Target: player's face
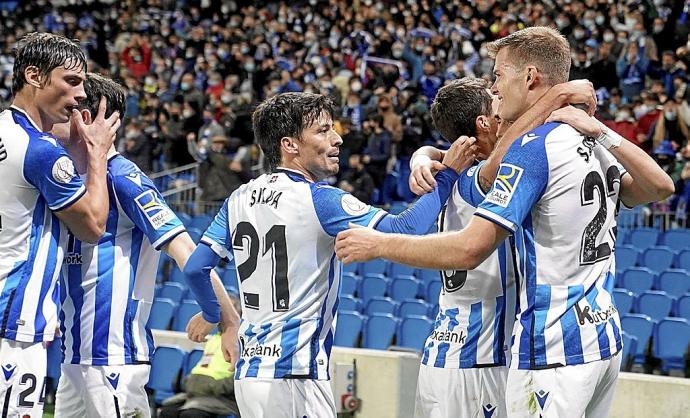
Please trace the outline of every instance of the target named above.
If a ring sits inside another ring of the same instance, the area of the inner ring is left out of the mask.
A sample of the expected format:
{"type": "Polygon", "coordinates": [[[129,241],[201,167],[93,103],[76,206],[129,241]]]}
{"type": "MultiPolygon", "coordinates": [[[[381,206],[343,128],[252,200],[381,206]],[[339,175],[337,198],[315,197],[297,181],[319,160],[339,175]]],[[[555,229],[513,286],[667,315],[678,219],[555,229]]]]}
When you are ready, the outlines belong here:
{"type": "Polygon", "coordinates": [[[339,148],[342,143],[342,138],[335,132],[332,119],[327,112],[323,112],[320,117],[303,131],[299,151],[299,158],[304,168],[310,173],[313,180],[319,181],[338,172],[339,168],[339,148]]]}
{"type": "Polygon", "coordinates": [[[72,69],[68,70],[63,67],[57,67],[50,73],[48,78],[44,84],[43,88],[37,89],[36,98],[36,103],[39,107],[42,113],[52,124],[68,122],[72,114],[72,109],[76,108],[79,101],[86,98],[84,89],[85,71],[82,69],[72,69]]]}
{"type": "Polygon", "coordinates": [[[491,88],[492,93],[498,96],[499,104],[497,113],[500,118],[507,121],[514,121],[524,112],[526,104],[527,87],[525,82],[526,78],[523,70],[517,69],[509,59],[507,48],[503,48],[497,53],[494,68],[495,81],[491,88]]]}

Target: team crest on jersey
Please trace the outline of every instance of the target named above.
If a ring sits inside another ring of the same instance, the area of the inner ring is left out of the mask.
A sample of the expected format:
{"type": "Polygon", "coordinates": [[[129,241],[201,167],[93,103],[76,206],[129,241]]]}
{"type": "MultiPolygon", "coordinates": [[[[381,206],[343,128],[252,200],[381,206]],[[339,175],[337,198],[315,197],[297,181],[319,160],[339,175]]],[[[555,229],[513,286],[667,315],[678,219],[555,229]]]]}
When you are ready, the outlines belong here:
{"type": "Polygon", "coordinates": [[[159,229],[168,222],[174,219],[175,215],[159,197],[154,190],[148,190],[135,198],[135,201],[153,227],[157,230],[159,229]]]}
{"type": "Polygon", "coordinates": [[[52,168],[52,176],[56,182],[65,184],[69,183],[72,179],[76,177],[77,175],[74,165],[71,159],[66,156],[62,156],[55,161],[52,168]]]}
{"type": "Polygon", "coordinates": [[[472,177],[477,169],[478,169],[478,166],[476,165],[469,168],[466,173],[467,177],[472,177]]]}
{"type": "Polygon", "coordinates": [[[359,216],[364,214],[368,211],[369,207],[368,205],[362,202],[352,195],[350,194],[344,194],[341,199],[341,205],[344,211],[348,214],[352,216],[359,216]]]}
{"type": "Polygon", "coordinates": [[[524,170],[521,168],[511,164],[501,164],[493,188],[485,200],[502,207],[507,207],[513,196],[515,190],[520,180],[524,170]]]}

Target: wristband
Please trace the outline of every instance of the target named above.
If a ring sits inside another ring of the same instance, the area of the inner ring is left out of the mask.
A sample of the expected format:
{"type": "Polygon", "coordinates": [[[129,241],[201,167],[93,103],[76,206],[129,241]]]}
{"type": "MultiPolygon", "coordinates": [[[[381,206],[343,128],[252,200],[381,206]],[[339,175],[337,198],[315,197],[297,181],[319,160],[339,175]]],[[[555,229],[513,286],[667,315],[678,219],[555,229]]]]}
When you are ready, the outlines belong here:
{"type": "Polygon", "coordinates": [[[421,164],[427,163],[431,163],[431,158],[426,155],[417,155],[410,159],[410,170],[414,170],[415,167],[421,164]]]}
{"type": "Polygon", "coordinates": [[[602,133],[597,137],[595,138],[598,143],[608,150],[612,148],[616,148],[620,147],[623,138],[618,135],[610,135],[607,129],[602,129],[602,133]]]}

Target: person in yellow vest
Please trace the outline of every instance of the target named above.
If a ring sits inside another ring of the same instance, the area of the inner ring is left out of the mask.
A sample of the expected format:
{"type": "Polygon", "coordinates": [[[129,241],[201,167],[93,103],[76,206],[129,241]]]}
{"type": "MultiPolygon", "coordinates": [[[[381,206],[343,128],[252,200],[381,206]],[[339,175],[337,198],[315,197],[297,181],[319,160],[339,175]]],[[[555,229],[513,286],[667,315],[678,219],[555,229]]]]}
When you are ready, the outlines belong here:
{"type": "MultiPolygon", "coordinates": [[[[240,417],[239,409],[235,400],[234,379],[234,365],[225,361],[221,345],[221,334],[210,335],[204,347],[204,352],[202,357],[185,380],[186,391],[165,400],[158,416],[162,418],[207,418],[233,416],[240,417]]],[[[233,295],[229,296],[236,310],[240,312],[241,308],[240,301],[233,295]]]]}

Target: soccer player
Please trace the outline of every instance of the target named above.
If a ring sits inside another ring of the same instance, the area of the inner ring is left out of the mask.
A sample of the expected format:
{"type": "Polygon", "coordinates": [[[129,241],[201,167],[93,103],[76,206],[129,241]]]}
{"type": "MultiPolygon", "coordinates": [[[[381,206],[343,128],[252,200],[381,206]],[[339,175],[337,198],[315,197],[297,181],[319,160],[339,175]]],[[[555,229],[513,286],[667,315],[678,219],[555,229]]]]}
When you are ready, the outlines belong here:
{"type": "MultiPolygon", "coordinates": [[[[462,231],[426,237],[388,235],[365,229],[353,229],[339,234],[336,244],[337,255],[347,262],[382,257],[421,267],[447,269],[474,269],[513,233],[517,249],[518,284],[520,289],[519,312],[513,332],[512,359],[507,381],[506,400],[509,417],[558,417],[607,416],[620,364],[620,323],[612,296],[614,277],[615,210],[619,199],[628,206],[662,199],[673,193],[673,182],[645,153],[610,130],[605,130],[595,139],[584,136],[568,125],[550,122],[516,139],[504,157],[492,189],[467,226],[462,231]]],[[[500,97],[498,114],[502,119],[515,120],[550,87],[567,79],[570,63],[569,44],[557,31],[540,26],[516,32],[489,45],[495,59],[495,82],[491,90],[500,97]]]]}
{"type": "Polygon", "coordinates": [[[335,416],[336,407],[328,380],[328,369],[342,268],[333,251],[336,234],[351,223],[372,227],[386,232],[426,233],[432,225],[457,178],[457,172],[467,167],[474,158],[473,140],[457,141],[443,162],[452,167],[437,174],[438,189],[422,197],[402,214],[394,216],[364,203],[344,191],[327,185],[322,180],[337,173],[339,166],[339,150],[342,140],[333,129],[334,103],[325,96],[306,93],[284,93],[261,103],[252,116],[256,140],[263,150],[270,172],[239,188],[227,199],[185,268],[190,286],[204,311],[218,309],[204,303],[213,298],[208,285],[208,273],[221,258],[233,254],[237,264],[242,304],[242,320],[239,331],[240,355],[235,371],[237,400],[243,417],[292,418],[306,416],[313,418],[335,416]]]}
{"type": "MultiPolygon", "coordinates": [[[[60,289],[62,303],[61,330],[63,337],[63,355],[62,373],[56,397],[56,417],[82,417],[149,416],[148,398],[144,386],[148,382],[153,345],[151,332],[147,325],[153,299],[156,273],[161,249],[175,259],[181,269],[195,246],[180,221],[167,205],[151,180],[131,162],[118,154],[113,146],[108,153],[107,182],[110,198],[110,207],[105,235],[94,245],[70,237],[60,289]]],[[[88,124],[101,98],[105,98],[105,114],[125,115],[126,91],[117,82],[89,72],[83,86],[87,97],[79,103],[82,116],[88,124]]],[[[236,331],[239,320],[219,279],[214,272],[214,290],[223,305],[225,332],[231,337],[236,331]]],[[[70,123],[55,125],[53,132],[74,155],[79,155],[80,142],[70,137],[70,123]]],[[[209,323],[219,323],[219,317],[206,317],[209,323]]]]}
{"type": "Polygon", "coordinates": [[[44,344],[53,340],[57,325],[59,299],[57,281],[67,242],[67,227],[82,240],[94,242],[103,234],[107,218],[108,194],[105,182],[106,152],[111,145],[120,122],[116,114],[106,119],[102,113],[96,115],[93,123],[87,126],[79,119],[74,126],[84,143],[87,158],[88,178],[84,181],[75,171],[73,161],[55,137],[47,133],[57,123],[67,122],[75,114],[78,101],[84,98],[83,81],[85,77],[86,59],[78,44],[61,36],[43,33],[32,33],[19,40],[13,71],[13,105],[0,114],[0,177],[4,181],[0,193],[0,325],[0,416],[40,416],[43,409],[43,397],[47,365],[44,344]]]}
{"type": "MultiPolygon", "coordinates": [[[[505,399],[505,386],[507,375],[507,362],[505,351],[510,340],[514,318],[515,296],[513,263],[511,246],[506,240],[498,249],[475,269],[467,271],[440,271],[443,285],[439,299],[440,310],[431,333],[425,345],[418,379],[415,417],[506,416],[505,399]]],[[[500,161],[510,145],[514,136],[528,131],[544,122],[550,112],[570,103],[586,103],[594,110],[596,98],[591,83],[580,80],[554,86],[521,117],[506,129],[497,145],[499,120],[496,114],[498,99],[492,96],[485,82],[480,79],[463,78],[451,82],[439,90],[431,107],[431,115],[435,125],[444,138],[458,138],[465,134],[477,137],[478,159],[487,160],[472,166],[460,175],[439,221],[440,231],[460,230],[469,223],[477,206],[482,202],[496,174],[500,161]]],[[[420,194],[433,190],[431,173],[435,164],[432,158],[442,158],[443,152],[430,147],[422,147],[411,159],[410,186],[420,194]]]]}

